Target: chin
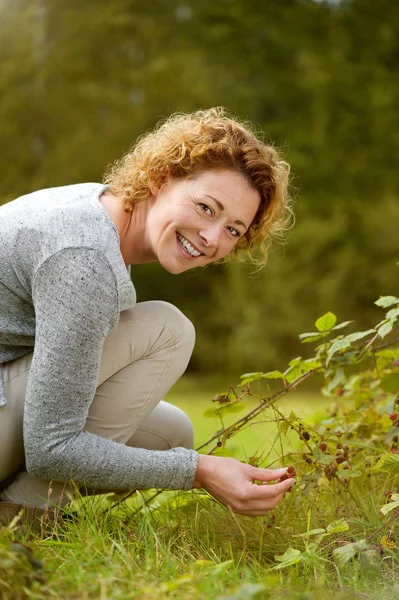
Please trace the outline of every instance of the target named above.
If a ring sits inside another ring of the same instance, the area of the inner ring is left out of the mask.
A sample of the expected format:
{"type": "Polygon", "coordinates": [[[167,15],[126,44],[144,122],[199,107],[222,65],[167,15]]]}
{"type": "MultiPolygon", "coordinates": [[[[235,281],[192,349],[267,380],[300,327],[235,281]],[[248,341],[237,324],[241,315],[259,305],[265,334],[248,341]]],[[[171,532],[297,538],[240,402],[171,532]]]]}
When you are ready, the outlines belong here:
{"type": "Polygon", "coordinates": [[[162,261],[160,261],[160,265],[169,273],[175,275],[180,274],[187,270],[181,265],[176,262],[162,261]]]}

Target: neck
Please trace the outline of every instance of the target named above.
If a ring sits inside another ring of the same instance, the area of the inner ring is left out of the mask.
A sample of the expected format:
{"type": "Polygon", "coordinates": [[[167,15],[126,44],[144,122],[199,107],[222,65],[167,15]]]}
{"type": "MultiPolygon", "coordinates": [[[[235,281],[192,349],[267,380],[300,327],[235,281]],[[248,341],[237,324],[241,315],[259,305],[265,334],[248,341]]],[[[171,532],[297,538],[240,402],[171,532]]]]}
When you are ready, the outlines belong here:
{"type": "Polygon", "coordinates": [[[151,199],[145,200],[135,205],[133,212],[125,211],[125,201],[107,191],[101,195],[100,200],[112,220],[117,228],[120,240],[120,248],[123,259],[126,265],[131,264],[140,264],[150,262],[154,262],[156,258],[149,243],[147,232],[147,219],[148,213],[151,203],[151,199]]]}

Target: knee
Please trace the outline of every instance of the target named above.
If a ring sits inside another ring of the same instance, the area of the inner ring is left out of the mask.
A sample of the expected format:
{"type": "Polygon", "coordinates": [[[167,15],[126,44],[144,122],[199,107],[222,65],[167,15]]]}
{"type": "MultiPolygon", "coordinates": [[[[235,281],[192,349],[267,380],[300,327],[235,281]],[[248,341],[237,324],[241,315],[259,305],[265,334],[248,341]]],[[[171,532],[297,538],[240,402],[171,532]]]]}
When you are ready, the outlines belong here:
{"type": "Polygon", "coordinates": [[[177,307],[170,303],[163,301],[149,301],[147,303],[153,314],[168,328],[169,328],[178,341],[179,345],[184,346],[185,349],[191,353],[194,347],[195,341],[195,329],[193,324],[177,307]]]}
{"type": "Polygon", "coordinates": [[[165,436],[168,440],[170,448],[183,447],[189,449],[194,449],[194,430],[192,422],[186,413],[178,407],[173,406],[173,427],[165,436]]]}

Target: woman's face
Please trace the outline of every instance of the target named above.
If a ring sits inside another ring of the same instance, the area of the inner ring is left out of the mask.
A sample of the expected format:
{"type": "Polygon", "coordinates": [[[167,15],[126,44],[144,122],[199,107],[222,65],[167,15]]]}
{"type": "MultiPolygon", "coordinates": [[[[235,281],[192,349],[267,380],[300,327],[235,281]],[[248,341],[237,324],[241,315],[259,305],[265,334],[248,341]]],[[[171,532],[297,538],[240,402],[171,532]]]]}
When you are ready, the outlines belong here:
{"type": "Polygon", "coordinates": [[[168,272],[176,274],[217,261],[230,253],[239,239],[246,231],[254,219],[260,203],[260,196],[239,173],[228,170],[202,172],[195,176],[183,179],[171,179],[153,193],[155,200],[148,213],[147,228],[148,241],[156,258],[168,272]]]}

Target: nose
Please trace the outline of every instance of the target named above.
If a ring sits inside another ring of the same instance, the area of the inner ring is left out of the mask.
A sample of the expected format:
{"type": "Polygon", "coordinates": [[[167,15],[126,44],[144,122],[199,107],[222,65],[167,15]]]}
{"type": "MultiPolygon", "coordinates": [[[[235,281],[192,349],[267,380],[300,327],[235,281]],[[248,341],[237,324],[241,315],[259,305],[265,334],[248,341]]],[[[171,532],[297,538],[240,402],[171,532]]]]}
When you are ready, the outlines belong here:
{"type": "Polygon", "coordinates": [[[223,228],[223,226],[217,223],[213,223],[208,225],[208,226],[200,231],[199,234],[205,245],[210,248],[214,248],[218,246],[223,228]]]}

